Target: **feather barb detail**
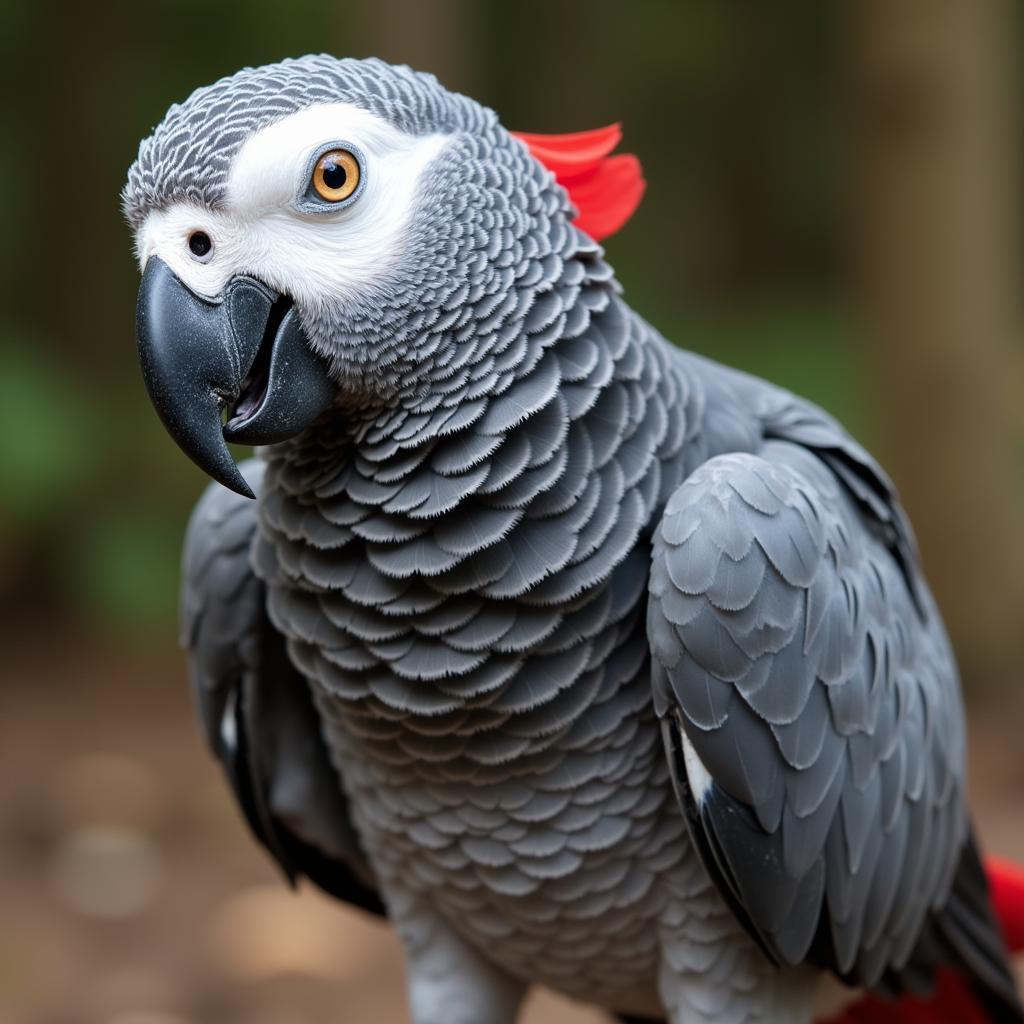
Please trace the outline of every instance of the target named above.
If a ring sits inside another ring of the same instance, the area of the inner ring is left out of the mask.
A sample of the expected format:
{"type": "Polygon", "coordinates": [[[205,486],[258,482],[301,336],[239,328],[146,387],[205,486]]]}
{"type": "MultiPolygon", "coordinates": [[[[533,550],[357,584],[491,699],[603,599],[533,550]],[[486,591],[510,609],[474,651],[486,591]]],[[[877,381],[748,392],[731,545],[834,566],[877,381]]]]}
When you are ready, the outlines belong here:
{"type": "MultiPolygon", "coordinates": [[[[842,1013],[818,1024],[986,1024],[988,1018],[959,976],[949,969],[939,972],[935,993],[927,997],[905,996],[894,1002],[872,994],[863,995],[842,1013]]],[[[992,900],[1009,951],[1016,954],[1024,950],[1024,867],[998,857],[987,857],[986,866],[992,900]]]]}

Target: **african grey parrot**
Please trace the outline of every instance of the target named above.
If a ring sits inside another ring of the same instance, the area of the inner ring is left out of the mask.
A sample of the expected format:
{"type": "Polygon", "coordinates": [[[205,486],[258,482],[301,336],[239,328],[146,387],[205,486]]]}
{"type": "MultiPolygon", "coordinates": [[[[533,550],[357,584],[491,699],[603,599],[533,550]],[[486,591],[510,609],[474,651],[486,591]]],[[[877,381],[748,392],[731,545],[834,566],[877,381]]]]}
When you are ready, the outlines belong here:
{"type": "Polygon", "coordinates": [[[882,992],[927,989],[944,964],[961,969],[994,1020],[1024,1022],[971,833],[964,793],[965,723],[954,659],[892,485],[873,459],[822,410],[772,385],[673,347],[624,302],[612,270],[549,168],[488,109],[403,66],[317,55],[235,73],[174,106],[141,147],[122,196],[143,271],[137,326],[144,379],[161,418],[181,447],[216,479],[193,512],[184,552],[183,627],[200,718],[253,830],[291,876],[304,875],[340,898],[391,918],[403,944],[414,1024],[511,1024],[526,986],[535,982],[630,1017],[685,1022],[808,1022],[821,972],[882,992]],[[260,446],[259,459],[236,467],[224,440],[260,446]]]}

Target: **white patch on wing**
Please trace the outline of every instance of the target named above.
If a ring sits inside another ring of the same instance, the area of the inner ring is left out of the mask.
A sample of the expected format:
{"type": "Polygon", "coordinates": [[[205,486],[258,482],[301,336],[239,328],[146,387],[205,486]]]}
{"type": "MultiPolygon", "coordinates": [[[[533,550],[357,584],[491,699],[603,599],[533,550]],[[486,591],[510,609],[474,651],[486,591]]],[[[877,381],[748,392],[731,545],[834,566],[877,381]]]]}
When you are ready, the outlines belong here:
{"type": "Polygon", "coordinates": [[[232,162],[224,208],[212,211],[184,201],[150,213],[137,233],[136,246],[140,266],[156,254],[194,291],[211,297],[220,293],[231,276],[248,273],[290,296],[310,312],[366,288],[398,261],[424,172],[450,138],[444,135],[414,136],[398,130],[377,116],[346,103],[315,105],[272,124],[246,141],[232,162]],[[357,146],[365,161],[363,193],[346,209],[318,214],[301,212],[294,205],[309,183],[305,180],[310,159],[326,146],[336,142],[357,146]],[[188,250],[188,236],[195,230],[205,231],[213,241],[213,254],[207,263],[195,262],[188,250]]]}
{"type": "Polygon", "coordinates": [[[713,779],[686,735],[685,731],[680,728],[679,733],[681,740],[684,758],[684,765],[689,785],[698,806],[702,804],[713,783],[713,779]]]}

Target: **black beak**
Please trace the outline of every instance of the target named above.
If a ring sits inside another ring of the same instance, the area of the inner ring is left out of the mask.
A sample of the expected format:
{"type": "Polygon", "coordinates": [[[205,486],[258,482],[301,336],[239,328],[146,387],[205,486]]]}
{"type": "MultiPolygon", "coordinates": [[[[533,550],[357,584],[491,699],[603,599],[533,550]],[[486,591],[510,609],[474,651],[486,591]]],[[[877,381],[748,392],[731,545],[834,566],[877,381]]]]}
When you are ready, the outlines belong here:
{"type": "Polygon", "coordinates": [[[285,441],[311,425],[333,402],[336,392],[325,362],[312,351],[292,304],[255,279],[241,276],[232,279],[220,297],[208,300],[190,291],[162,260],[154,256],[146,263],[137,304],[137,334],[141,366],[148,393],[165,427],[183,451],[214,479],[242,495],[253,497],[227,446],[227,440],[253,446],[285,441]],[[228,423],[222,423],[222,411],[228,409],[228,423]]]}

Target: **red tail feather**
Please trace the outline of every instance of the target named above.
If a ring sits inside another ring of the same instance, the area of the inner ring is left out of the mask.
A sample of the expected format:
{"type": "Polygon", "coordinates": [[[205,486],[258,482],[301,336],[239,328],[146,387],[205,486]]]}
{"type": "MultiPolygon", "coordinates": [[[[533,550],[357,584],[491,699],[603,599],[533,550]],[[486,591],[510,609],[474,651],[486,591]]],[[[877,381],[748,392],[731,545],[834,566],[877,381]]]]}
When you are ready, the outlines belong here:
{"type": "MultiPolygon", "coordinates": [[[[864,996],[824,1024],[986,1024],[986,1015],[973,999],[966,985],[953,971],[947,971],[940,974],[935,993],[927,999],[905,997],[895,1002],[870,995],[864,996]]],[[[1024,868],[998,858],[989,858],[986,863],[993,903],[1009,949],[1012,953],[1024,950],[1024,868]]]]}
{"type": "Polygon", "coordinates": [[[1024,867],[1000,858],[988,857],[986,863],[992,898],[997,917],[1003,929],[1004,938],[1011,952],[1024,952],[1024,867]]]}
{"type": "Polygon", "coordinates": [[[532,155],[553,173],[557,181],[567,190],[571,201],[579,212],[574,224],[596,240],[606,238],[620,229],[628,220],[639,204],[645,188],[641,165],[636,156],[624,154],[608,156],[622,138],[621,125],[615,124],[601,129],[558,135],[512,132],[513,136],[526,144],[532,155]]]}

